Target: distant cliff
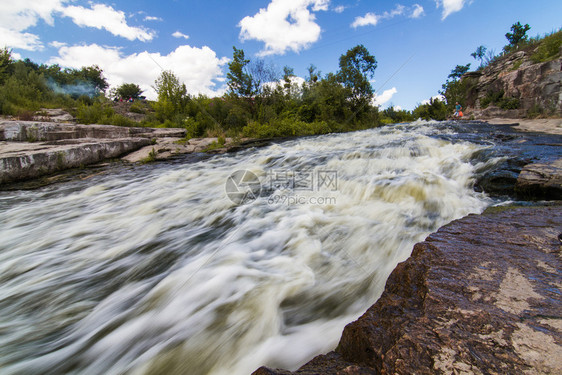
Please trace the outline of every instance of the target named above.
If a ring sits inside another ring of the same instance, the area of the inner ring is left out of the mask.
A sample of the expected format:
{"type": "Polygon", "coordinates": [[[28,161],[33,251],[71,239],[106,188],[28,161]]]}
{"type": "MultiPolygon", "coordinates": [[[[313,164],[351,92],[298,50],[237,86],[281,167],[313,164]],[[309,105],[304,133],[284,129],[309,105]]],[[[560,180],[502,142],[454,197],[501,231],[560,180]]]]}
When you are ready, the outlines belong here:
{"type": "Polygon", "coordinates": [[[554,55],[547,58],[541,58],[540,54],[544,44],[539,44],[498,58],[480,71],[466,73],[462,78],[465,83],[466,90],[465,115],[479,119],[495,117],[515,118],[536,117],[562,117],[562,47],[557,46],[554,55]]]}

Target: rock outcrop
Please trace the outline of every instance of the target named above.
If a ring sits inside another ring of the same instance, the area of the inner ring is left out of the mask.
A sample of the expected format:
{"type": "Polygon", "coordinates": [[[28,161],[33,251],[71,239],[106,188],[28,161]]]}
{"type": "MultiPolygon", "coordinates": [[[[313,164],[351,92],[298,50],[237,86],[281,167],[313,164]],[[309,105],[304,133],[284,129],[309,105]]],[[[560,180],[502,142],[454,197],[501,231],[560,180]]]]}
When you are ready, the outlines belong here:
{"type": "Polygon", "coordinates": [[[334,352],[319,356],[295,372],[260,367],[254,374],[459,374],[562,374],[562,320],[562,265],[560,235],[562,228],[562,205],[554,206],[501,209],[481,215],[472,215],[448,224],[422,242],[416,245],[410,258],[397,266],[389,278],[382,296],[365,314],[345,328],[340,343],[334,352]]]}
{"type": "Polygon", "coordinates": [[[100,162],[105,159],[115,158],[150,144],[150,140],[146,138],[118,138],[116,139],[83,139],[30,143],[17,145],[0,142],[0,184],[2,184],[34,178],[50,174],[67,169],[80,167],[100,162]]]}
{"type": "Polygon", "coordinates": [[[56,141],[72,139],[113,139],[135,137],[151,138],[174,137],[180,138],[185,136],[186,132],[185,129],[167,129],[132,127],[124,127],[109,125],[97,125],[63,124],[48,122],[26,121],[0,121],[0,141],[25,142],[50,141],[56,141]]]}
{"type": "Polygon", "coordinates": [[[562,199],[562,158],[549,163],[537,163],[526,165],[522,170],[517,179],[515,190],[519,196],[526,197],[530,197],[534,199],[562,199]]]}
{"type": "Polygon", "coordinates": [[[0,184],[4,184],[39,177],[63,170],[99,163],[105,159],[116,158],[152,144],[158,138],[185,137],[185,129],[163,129],[124,127],[105,125],[85,125],[30,121],[1,121],[0,126],[0,184]]]}
{"type": "Polygon", "coordinates": [[[465,114],[478,119],[498,117],[507,118],[523,118],[532,113],[560,117],[562,116],[562,58],[547,62],[533,63],[530,58],[533,50],[514,52],[513,53],[492,63],[480,71],[467,73],[462,77],[468,84],[467,100],[465,114]]]}

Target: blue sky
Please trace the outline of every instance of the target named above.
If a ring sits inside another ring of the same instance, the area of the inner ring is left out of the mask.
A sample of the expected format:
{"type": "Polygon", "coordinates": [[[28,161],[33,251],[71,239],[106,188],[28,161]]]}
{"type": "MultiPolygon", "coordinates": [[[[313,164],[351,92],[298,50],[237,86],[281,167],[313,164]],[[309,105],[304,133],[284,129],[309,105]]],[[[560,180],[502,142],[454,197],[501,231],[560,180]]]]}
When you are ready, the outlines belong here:
{"type": "Polygon", "coordinates": [[[184,81],[192,94],[221,95],[226,89],[226,75],[233,47],[242,48],[251,59],[261,58],[281,71],[284,65],[292,67],[298,76],[306,77],[308,65],[314,64],[322,73],[337,72],[339,56],[357,44],[363,44],[378,61],[373,86],[377,93],[377,102],[382,108],[393,105],[408,109],[436,95],[452,69],[458,64],[477,63],[470,55],[480,44],[498,53],[507,42],[505,34],[516,21],[531,25],[530,36],[542,35],[562,27],[562,0],[410,0],[399,1],[367,0],[261,0],[239,1],[142,0],[109,2],[105,0],[0,0],[0,45],[12,48],[15,57],[29,58],[37,62],[78,68],[95,64],[102,68],[107,79],[113,86],[131,82],[139,84],[149,97],[154,97],[152,85],[162,69],[172,70],[184,81]]]}

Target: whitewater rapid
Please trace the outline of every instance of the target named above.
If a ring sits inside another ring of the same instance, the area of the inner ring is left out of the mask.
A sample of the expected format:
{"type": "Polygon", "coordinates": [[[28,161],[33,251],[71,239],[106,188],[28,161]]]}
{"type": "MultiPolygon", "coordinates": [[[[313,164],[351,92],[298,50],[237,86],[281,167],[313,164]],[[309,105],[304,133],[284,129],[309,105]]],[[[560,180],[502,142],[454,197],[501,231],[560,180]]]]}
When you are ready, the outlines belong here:
{"type": "Polygon", "coordinates": [[[344,326],[365,311],[380,296],[387,278],[398,262],[406,260],[415,244],[446,223],[466,215],[483,211],[492,201],[473,189],[475,171],[485,163],[474,158],[486,145],[440,138],[446,132],[454,139],[454,129],[435,122],[418,122],[357,132],[298,139],[229,155],[220,155],[184,163],[161,163],[125,168],[83,180],[59,184],[32,191],[0,192],[0,373],[6,374],[248,374],[262,365],[295,369],[317,354],[335,349],[344,326]],[[239,205],[230,200],[224,184],[234,171],[248,171],[259,178],[260,193],[239,205]]]}

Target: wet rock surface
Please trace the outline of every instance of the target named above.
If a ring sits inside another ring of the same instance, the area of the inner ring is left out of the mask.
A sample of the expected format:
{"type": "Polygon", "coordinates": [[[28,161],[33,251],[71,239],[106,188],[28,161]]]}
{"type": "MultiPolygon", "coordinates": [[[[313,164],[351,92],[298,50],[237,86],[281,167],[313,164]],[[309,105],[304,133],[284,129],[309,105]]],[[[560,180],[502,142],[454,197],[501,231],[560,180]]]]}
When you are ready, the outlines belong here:
{"type": "Polygon", "coordinates": [[[455,124],[454,129],[460,135],[454,139],[445,134],[441,137],[453,142],[459,141],[467,141],[490,146],[474,156],[473,164],[495,159],[494,165],[485,168],[477,172],[475,186],[476,191],[483,191],[492,196],[497,197],[507,196],[518,199],[530,200],[539,199],[562,199],[558,192],[555,181],[559,181],[555,176],[559,176],[562,171],[554,166],[560,158],[562,147],[562,135],[513,130],[513,126],[518,124],[490,125],[484,122],[474,121],[455,124]],[[519,179],[521,173],[528,166],[532,169],[531,165],[543,166],[543,172],[551,177],[544,179],[535,179],[531,185],[523,182],[526,178],[519,179]]]}
{"type": "MultiPolygon", "coordinates": [[[[365,314],[345,328],[340,343],[334,352],[315,358],[293,374],[550,374],[562,374],[562,309],[562,273],[561,244],[558,238],[562,229],[562,206],[558,205],[496,209],[481,215],[472,215],[448,224],[415,246],[411,257],[398,265],[389,278],[382,296],[365,314]]],[[[276,370],[262,367],[253,374],[292,374],[285,370],[276,370]]]]}
{"type": "Polygon", "coordinates": [[[519,196],[528,196],[540,199],[562,199],[562,158],[549,163],[537,163],[526,165],[518,176],[515,188],[519,196]]]}

